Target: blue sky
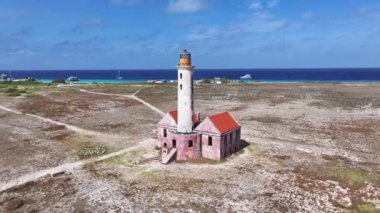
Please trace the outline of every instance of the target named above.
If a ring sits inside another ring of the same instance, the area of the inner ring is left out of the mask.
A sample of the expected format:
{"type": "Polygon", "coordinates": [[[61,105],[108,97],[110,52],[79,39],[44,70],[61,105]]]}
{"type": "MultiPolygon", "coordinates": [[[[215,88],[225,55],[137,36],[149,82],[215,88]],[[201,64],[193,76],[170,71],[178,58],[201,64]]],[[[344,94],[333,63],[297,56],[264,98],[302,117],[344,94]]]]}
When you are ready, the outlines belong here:
{"type": "Polygon", "coordinates": [[[28,69],[116,69],[175,68],[180,50],[185,48],[192,52],[194,64],[200,68],[258,68],[343,67],[380,67],[380,1],[375,0],[155,0],[0,0],[0,69],[5,70],[28,69]]]}

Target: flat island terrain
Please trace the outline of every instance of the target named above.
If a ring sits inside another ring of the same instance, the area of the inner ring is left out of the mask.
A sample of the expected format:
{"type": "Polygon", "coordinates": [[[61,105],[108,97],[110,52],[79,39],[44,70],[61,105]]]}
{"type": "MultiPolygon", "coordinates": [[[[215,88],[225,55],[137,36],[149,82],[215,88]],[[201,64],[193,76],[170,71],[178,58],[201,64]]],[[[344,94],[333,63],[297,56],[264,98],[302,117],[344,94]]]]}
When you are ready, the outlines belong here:
{"type": "Polygon", "coordinates": [[[0,212],[173,212],[380,212],[380,84],[372,83],[277,83],[226,84],[220,85],[194,85],[195,110],[204,116],[223,111],[229,111],[242,126],[242,150],[220,162],[205,159],[175,162],[166,165],[160,164],[160,150],[155,147],[156,139],[155,126],[166,112],[177,108],[177,88],[175,84],[127,84],[65,85],[30,83],[0,84],[0,212]]]}

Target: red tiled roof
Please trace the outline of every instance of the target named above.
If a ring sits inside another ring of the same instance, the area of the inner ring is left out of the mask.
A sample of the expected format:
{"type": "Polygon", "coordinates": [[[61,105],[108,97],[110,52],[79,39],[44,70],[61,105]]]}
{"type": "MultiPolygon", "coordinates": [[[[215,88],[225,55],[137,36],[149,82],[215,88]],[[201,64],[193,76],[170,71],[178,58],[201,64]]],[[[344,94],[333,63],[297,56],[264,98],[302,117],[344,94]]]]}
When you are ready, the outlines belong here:
{"type": "MultiPolygon", "coordinates": [[[[178,123],[178,111],[170,111],[169,113],[174,120],[177,125],[178,123]]],[[[199,116],[197,114],[193,114],[193,122],[194,124],[199,122],[200,120],[199,116]]]]}
{"type": "Polygon", "coordinates": [[[170,111],[169,113],[173,119],[174,119],[176,124],[178,123],[178,112],[176,111],[170,111]]]}
{"type": "Polygon", "coordinates": [[[212,122],[215,126],[222,134],[237,128],[241,126],[236,122],[236,121],[231,115],[229,112],[224,112],[222,113],[221,113],[210,116],[209,117],[212,122]]]}

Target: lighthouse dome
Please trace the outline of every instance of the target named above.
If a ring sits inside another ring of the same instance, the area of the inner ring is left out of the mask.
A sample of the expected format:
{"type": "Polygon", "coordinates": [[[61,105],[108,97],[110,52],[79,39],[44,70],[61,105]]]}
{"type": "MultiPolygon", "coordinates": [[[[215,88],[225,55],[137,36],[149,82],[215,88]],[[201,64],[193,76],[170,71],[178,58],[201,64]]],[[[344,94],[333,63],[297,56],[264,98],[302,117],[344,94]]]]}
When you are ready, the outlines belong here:
{"type": "Polygon", "coordinates": [[[191,53],[189,52],[185,49],[186,50],[183,50],[180,54],[180,60],[179,65],[182,66],[191,66],[191,53]]]}

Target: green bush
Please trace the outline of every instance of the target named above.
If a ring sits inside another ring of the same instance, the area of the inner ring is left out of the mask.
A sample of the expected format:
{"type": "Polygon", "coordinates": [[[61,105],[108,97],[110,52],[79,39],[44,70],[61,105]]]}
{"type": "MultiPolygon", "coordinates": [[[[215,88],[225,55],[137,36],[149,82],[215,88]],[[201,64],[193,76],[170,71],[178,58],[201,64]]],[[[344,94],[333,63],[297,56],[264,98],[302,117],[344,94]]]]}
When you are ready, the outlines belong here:
{"type": "Polygon", "coordinates": [[[380,182],[380,178],[377,176],[368,174],[359,170],[354,170],[349,168],[341,167],[331,167],[327,168],[320,168],[315,171],[315,173],[316,177],[323,180],[327,179],[337,181],[345,185],[346,186],[350,187],[354,186],[355,187],[363,186],[366,182],[370,182],[375,184],[379,184],[380,182]]]}
{"type": "Polygon", "coordinates": [[[376,212],[376,208],[374,204],[370,203],[364,203],[357,205],[357,207],[356,208],[359,213],[372,213],[376,212]]]}
{"type": "Polygon", "coordinates": [[[85,159],[102,155],[106,153],[108,149],[105,147],[101,146],[99,147],[85,147],[79,150],[78,153],[79,158],[84,159],[85,159]]]}
{"type": "Polygon", "coordinates": [[[222,78],[221,80],[222,84],[225,84],[230,82],[231,81],[227,78],[222,78]]]}
{"type": "Polygon", "coordinates": [[[61,83],[65,83],[66,81],[62,79],[56,79],[52,81],[52,83],[59,84],[61,83]]]}
{"type": "Polygon", "coordinates": [[[33,97],[36,95],[31,92],[27,92],[25,96],[26,97],[31,98],[29,97],[33,97]]]}
{"type": "Polygon", "coordinates": [[[39,85],[43,84],[42,82],[27,80],[29,81],[11,81],[10,80],[9,85],[18,86],[26,86],[35,85],[39,85]]]}
{"type": "Polygon", "coordinates": [[[202,83],[205,83],[210,84],[211,83],[210,79],[203,79],[202,83]]]}
{"type": "Polygon", "coordinates": [[[23,93],[27,93],[26,89],[24,88],[19,89],[16,87],[10,87],[6,89],[5,92],[7,96],[19,96],[23,94],[23,93]]]}
{"type": "Polygon", "coordinates": [[[19,91],[14,91],[16,92],[7,93],[7,96],[11,96],[14,97],[22,95],[23,94],[19,91]]]}
{"type": "Polygon", "coordinates": [[[8,88],[4,91],[7,93],[11,93],[18,92],[18,89],[14,87],[9,87],[11,88],[8,88]]]}
{"type": "Polygon", "coordinates": [[[36,88],[35,86],[43,85],[43,83],[35,81],[8,81],[6,82],[0,82],[0,89],[4,89],[6,93],[9,93],[16,92],[17,88],[17,87],[21,87],[25,90],[26,88],[30,88],[31,87],[36,88]]]}

